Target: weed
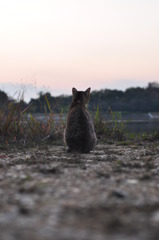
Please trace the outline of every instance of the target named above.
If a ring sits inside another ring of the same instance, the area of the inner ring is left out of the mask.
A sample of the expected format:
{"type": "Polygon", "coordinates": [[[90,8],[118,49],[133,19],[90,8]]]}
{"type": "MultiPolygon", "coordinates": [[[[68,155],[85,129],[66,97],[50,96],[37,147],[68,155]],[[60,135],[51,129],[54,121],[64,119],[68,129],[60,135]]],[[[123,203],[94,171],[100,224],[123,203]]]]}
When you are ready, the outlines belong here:
{"type": "Polygon", "coordinates": [[[99,124],[101,119],[100,115],[99,106],[97,106],[97,109],[95,113],[95,124],[99,124]]]}
{"type": "Polygon", "coordinates": [[[110,108],[108,109],[109,113],[111,116],[112,120],[108,121],[102,119],[99,108],[99,105],[95,113],[95,117],[94,121],[95,129],[97,136],[97,138],[106,141],[104,140],[108,141],[112,140],[112,141],[116,140],[119,141],[123,141],[125,138],[125,122],[121,120],[121,113],[118,113],[110,111],[110,108]]]}
{"type": "Polygon", "coordinates": [[[152,136],[154,140],[159,140],[159,131],[154,131],[156,132],[153,132],[152,136]]]}
{"type": "Polygon", "coordinates": [[[126,125],[127,121],[122,120],[122,117],[121,112],[113,112],[109,106],[108,112],[111,120],[105,120],[100,116],[102,115],[98,105],[96,112],[95,111],[94,124],[96,133],[99,140],[105,141],[110,143],[111,142],[117,141],[120,145],[126,145],[130,144],[135,141],[143,141],[147,140],[152,141],[159,140],[159,131],[151,132],[138,133],[132,132],[128,132],[126,129],[126,125]]]}
{"type": "MultiPolygon", "coordinates": [[[[27,146],[44,143],[59,144],[63,143],[63,134],[65,126],[65,109],[61,108],[60,114],[54,114],[50,103],[46,94],[43,109],[45,109],[42,120],[39,119],[34,115],[30,113],[30,106],[24,106],[22,99],[18,102],[10,101],[6,107],[0,110],[0,149],[5,149],[9,146],[15,144],[19,146],[27,146]]],[[[111,108],[107,109],[111,119],[112,120],[104,120],[102,117],[99,106],[98,106],[94,115],[94,121],[95,131],[99,140],[104,142],[111,143],[115,141],[122,145],[126,145],[134,141],[153,140],[159,140],[159,132],[154,132],[150,134],[146,133],[140,134],[142,133],[137,134],[132,132],[126,132],[125,126],[126,122],[122,120],[122,116],[120,112],[112,112],[111,108]]]]}
{"type": "Polygon", "coordinates": [[[30,113],[29,112],[29,107],[26,108],[22,110],[20,106],[20,102],[18,103],[13,102],[9,103],[5,110],[6,111],[2,110],[0,112],[0,142],[1,146],[6,145],[17,144],[26,146],[29,145],[42,143],[50,141],[54,144],[57,140],[59,141],[57,142],[62,141],[63,136],[64,124],[61,119],[62,119],[62,113],[58,123],[57,125],[55,122],[55,116],[51,110],[51,108],[48,100],[46,96],[46,105],[50,112],[45,116],[44,117],[45,120],[39,120],[30,113]]]}

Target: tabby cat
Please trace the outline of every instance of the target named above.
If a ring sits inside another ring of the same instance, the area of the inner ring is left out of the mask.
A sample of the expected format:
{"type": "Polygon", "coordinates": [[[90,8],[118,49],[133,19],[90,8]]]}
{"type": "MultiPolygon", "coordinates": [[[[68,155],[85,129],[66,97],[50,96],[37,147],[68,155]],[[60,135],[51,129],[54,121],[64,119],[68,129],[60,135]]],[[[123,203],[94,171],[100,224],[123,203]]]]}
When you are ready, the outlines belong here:
{"type": "Polygon", "coordinates": [[[65,141],[68,147],[68,152],[76,152],[87,153],[94,149],[97,141],[95,132],[94,131],[94,127],[89,113],[87,109],[86,110],[86,105],[89,101],[91,88],[89,88],[85,91],[77,91],[77,89],[73,88],[72,89],[72,95],[73,93],[72,101],[71,105],[70,105],[68,114],[67,119],[65,134],[65,141]]]}

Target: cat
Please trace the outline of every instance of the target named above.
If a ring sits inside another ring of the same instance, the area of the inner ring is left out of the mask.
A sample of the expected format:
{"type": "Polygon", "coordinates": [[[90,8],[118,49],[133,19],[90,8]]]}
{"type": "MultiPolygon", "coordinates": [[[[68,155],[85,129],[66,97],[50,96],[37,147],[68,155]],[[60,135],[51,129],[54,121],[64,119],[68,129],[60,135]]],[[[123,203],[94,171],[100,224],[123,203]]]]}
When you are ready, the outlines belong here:
{"type": "Polygon", "coordinates": [[[86,108],[86,105],[89,101],[91,88],[89,88],[85,91],[77,91],[77,89],[76,88],[72,88],[72,102],[69,108],[66,125],[65,134],[64,136],[65,140],[66,145],[67,144],[68,148],[68,152],[75,152],[88,153],[95,148],[95,147],[97,140],[92,121],[89,113],[86,108]]]}

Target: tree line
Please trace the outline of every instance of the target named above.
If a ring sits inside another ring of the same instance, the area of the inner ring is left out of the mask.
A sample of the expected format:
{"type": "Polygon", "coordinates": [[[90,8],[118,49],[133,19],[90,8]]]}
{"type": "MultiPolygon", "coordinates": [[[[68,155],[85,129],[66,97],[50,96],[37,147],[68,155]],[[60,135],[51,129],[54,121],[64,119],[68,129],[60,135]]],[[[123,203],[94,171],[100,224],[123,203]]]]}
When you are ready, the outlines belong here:
{"type": "MultiPolygon", "coordinates": [[[[159,112],[159,84],[155,82],[151,82],[153,83],[148,83],[148,86],[144,88],[140,87],[134,87],[124,90],[126,91],[105,89],[97,91],[93,91],[91,94],[90,101],[88,107],[90,111],[96,111],[98,106],[101,112],[106,112],[110,107],[112,111],[133,112],[159,112]]],[[[49,92],[46,93],[40,92],[38,97],[35,99],[32,98],[29,103],[26,103],[22,100],[18,102],[13,99],[10,99],[4,91],[0,91],[0,108],[2,109],[6,107],[10,103],[17,104],[22,110],[27,109],[27,111],[34,113],[44,113],[52,111],[56,113],[64,112],[68,111],[68,109],[72,99],[72,96],[67,96],[63,95],[56,97],[52,96],[49,92]]]]}

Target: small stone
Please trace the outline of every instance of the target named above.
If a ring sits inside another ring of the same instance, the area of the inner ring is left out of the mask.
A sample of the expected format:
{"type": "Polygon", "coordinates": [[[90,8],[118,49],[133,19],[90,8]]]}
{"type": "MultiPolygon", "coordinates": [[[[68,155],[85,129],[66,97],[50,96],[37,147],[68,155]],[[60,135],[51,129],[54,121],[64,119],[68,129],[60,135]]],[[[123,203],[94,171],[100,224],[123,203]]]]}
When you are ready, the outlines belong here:
{"type": "Polygon", "coordinates": [[[115,197],[120,199],[124,199],[126,197],[126,193],[123,192],[119,190],[113,190],[110,194],[111,197],[115,197]]]}
{"type": "Polygon", "coordinates": [[[138,180],[134,179],[127,179],[126,183],[127,182],[129,184],[137,184],[138,182],[138,180]]]}
{"type": "Polygon", "coordinates": [[[159,211],[157,211],[153,214],[152,219],[152,221],[156,222],[154,223],[159,223],[159,211]]]}

